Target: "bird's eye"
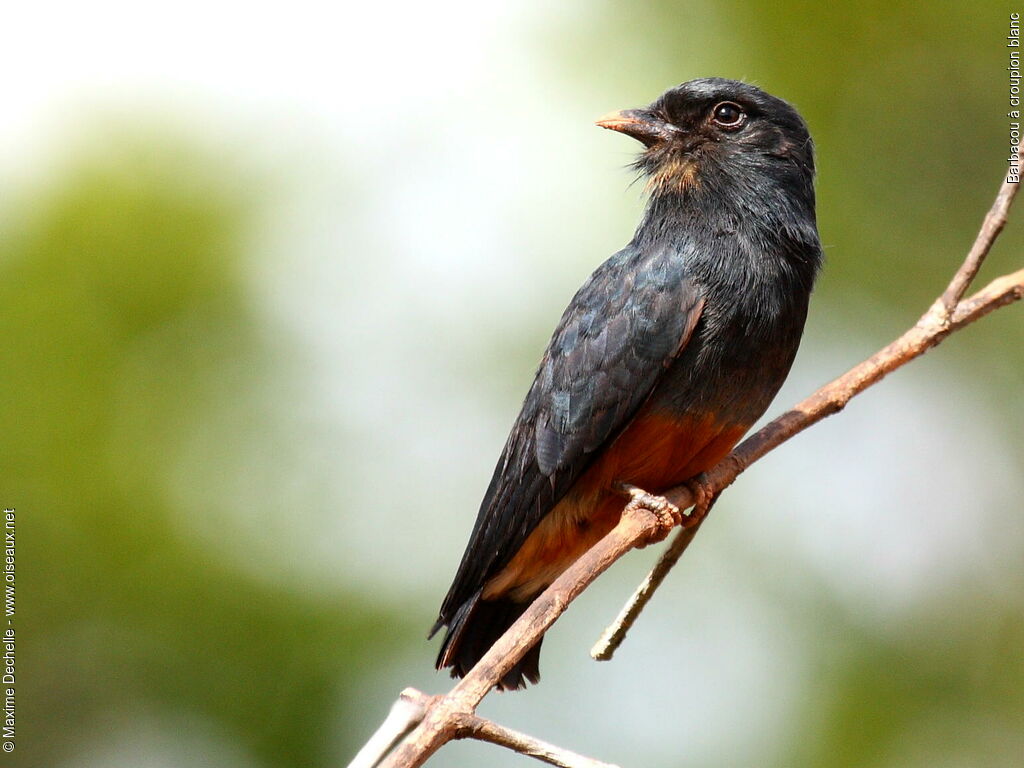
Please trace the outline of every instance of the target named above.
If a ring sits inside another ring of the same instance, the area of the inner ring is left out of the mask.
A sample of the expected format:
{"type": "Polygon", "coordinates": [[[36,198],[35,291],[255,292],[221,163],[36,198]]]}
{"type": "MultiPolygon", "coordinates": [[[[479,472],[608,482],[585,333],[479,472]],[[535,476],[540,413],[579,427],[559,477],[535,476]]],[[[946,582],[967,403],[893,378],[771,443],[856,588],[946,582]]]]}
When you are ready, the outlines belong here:
{"type": "Polygon", "coordinates": [[[714,107],[712,113],[712,118],[717,125],[728,130],[735,130],[742,126],[747,116],[738,104],[731,102],[721,102],[714,107]]]}

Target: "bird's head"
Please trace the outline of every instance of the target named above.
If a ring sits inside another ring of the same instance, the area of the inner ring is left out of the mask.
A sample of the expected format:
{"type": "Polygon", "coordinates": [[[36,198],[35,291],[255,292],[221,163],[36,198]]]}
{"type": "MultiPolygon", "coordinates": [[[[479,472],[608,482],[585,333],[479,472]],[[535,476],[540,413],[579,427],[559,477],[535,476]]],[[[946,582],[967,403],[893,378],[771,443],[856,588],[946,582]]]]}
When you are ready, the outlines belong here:
{"type": "Polygon", "coordinates": [[[812,202],[814,166],[812,142],[806,125],[792,105],[751,85],[721,78],[708,78],[689,81],[669,90],[647,107],[611,113],[597,121],[597,125],[626,134],[640,141],[646,147],[636,162],[636,168],[649,178],[649,187],[654,195],[707,188],[721,193],[738,184],[751,191],[779,185],[798,195],[809,194],[812,202]]]}

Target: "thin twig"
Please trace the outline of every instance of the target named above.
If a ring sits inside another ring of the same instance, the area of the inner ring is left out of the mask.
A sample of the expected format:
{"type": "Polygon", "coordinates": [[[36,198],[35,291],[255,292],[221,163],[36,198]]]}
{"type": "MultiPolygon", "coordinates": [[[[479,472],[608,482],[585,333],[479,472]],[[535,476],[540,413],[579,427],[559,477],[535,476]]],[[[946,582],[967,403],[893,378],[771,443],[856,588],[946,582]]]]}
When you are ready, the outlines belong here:
{"type": "MultiPolygon", "coordinates": [[[[951,316],[977,274],[992,245],[1006,223],[1009,208],[1020,186],[1019,181],[1012,181],[1009,171],[993,204],[985,218],[973,245],[964,262],[953,278],[942,297],[942,302],[947,316],[951,316]]],[[[1018,162],[1020,157],[1020,146],[1017,150],[1018,162]]]]}
{"type": "Polygon", "coordinates": [[[615,765],[595,760],[547,743],[477,716],[472,716],[465,736],[502,746],[560,768],[619,768],[615,765]]]}
{"type": "Polygon", "coordinates": [[[652,595],[692,541],[700,525],[680,529],[675,535],[660,557],[656,564],[641,583],[615,619],[604,631],[592,648],[590,654],[595,660],[602,661],[611,660],[616,650],[652,595]]]}
{"type": "Polygon", "coordinates": [[[956,330],[977,320],[995,310],[1013,302],[1024,298],[1024,268],[1015,272],[996,278],[985,287],[967,299],[960,302],[952,318],[951,323],[952,330],[956,330]]]}
{"type": "MultiPolygon", "coordinates": [[[[977,320],[992,311],[1024,297],[1024,269],[995,280],[967,299],[961,299],[1002,227],[1016,190],[1004,184],[968,257],[947,290],[911,329],[867,360],[824,387],[747,439],[706,475],[706,484],[720,493],[752,463],[805,428],[842,409],[852,397],[945,339],[949,334],[977,320]],[[951,308],[947,301],[947,294],[955,300],[951,308]]],[[[447,694],[427,699],[421,720],[382,764],[383,768],[417,768],[449,740],[494,733],[491,727],[481,730],[475,710],[481,700],[539,639],[586,587],[623,554],[651,539],[659,524],[656,515],[641,507],[628,504],[615,528],[582,556],[548,587],[463,679],[447,694]]],[[[691,491],[683,485],[664,495],[682,510],[695,503],[691,491]]],[[[661,577],[651,579],[648,598],[661,577]]],[[[520,752],[513,739],[502,743],[520,752]]],[[[592,762],[575,764],[592,768],[601,764],[592,762]]],[[[398,727],[377,730],[393,734],[398,727]]]]}

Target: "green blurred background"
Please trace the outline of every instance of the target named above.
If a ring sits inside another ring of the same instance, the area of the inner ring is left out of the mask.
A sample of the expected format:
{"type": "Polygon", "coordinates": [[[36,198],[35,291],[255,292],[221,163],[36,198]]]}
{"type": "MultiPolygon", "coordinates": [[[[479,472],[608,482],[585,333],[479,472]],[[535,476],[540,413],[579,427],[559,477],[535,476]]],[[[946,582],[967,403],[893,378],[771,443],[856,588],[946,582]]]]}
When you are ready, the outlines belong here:
{"type": "MultiPolygon", "coordinates": [[[[590,123],[606,110],[643,105],[679,81],[709,74],[747,79],[797,104],[818,141],[820,225],[828,259],[796,367],[772,413],[843,371],[911,324],[941,289],[969,245],[1007,164],[1009,5],[730,2],[337,4],[298,2],[275,10],[222,2],[151,6],[103,1],[10,9],[0,62],[8,76],[0,140],[0,501],[18,510],[18,749],[0,762],[28,766],[220,766],[321,768],[346,764],[404,686],[446,690],[424,637],[456,565],[491,470],[551,328],[584,276],[631,237],[643,200],[625,168],[635,147],[590,123]]],[[[1024,407],[1024,309],[1015,306],[983,320],[752,468],[733,489],[611,665],[591,663],[586,651],[655,555],[635,552],[584,595],[548,638],[540,687],[486,700],[481,713],[559,744],[626,766],[1018,766],[1024,763],[1024,407]]],[[[452,744],[434,759],[439,766],[526,765],[526,759],[484,745],[452,744]]],[[[1024,237],[1018,210],[980,278],[1019,268],[1024,237]]]]}

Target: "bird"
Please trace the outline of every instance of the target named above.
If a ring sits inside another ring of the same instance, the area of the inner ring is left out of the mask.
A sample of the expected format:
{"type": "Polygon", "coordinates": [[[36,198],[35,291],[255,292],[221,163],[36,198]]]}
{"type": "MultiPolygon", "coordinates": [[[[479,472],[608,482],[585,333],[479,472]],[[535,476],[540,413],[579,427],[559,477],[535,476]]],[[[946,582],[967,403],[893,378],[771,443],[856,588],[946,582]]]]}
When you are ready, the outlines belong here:
{"type": "MultiPolygon", "coordinates": [[[[626,492],[662,516],[659,539],[682,520],[678,510],[658,494],[688,482],[708,508],[712,492],[704,473],[725,457],[768,407],[790,371],[803,332],[813,286],[823,259],[816,219],[814,147],[807,125],[793,105],[750,84],[722,78],[701,78],[670,88],[647,107],[609,113],[596,125],[627,135],[643,144],[634,166],[648,196],[641,220],[630,242],[598,267],[574,295],[553,333],[485,492],[463,556],[430,635],[447,627],[435,666],[462,678],[527,608],[532,600],[620,521],[626,492]]],[[[538,681],[541,638],[499,682],[499,690],[515,690],[538,681]]]]}

